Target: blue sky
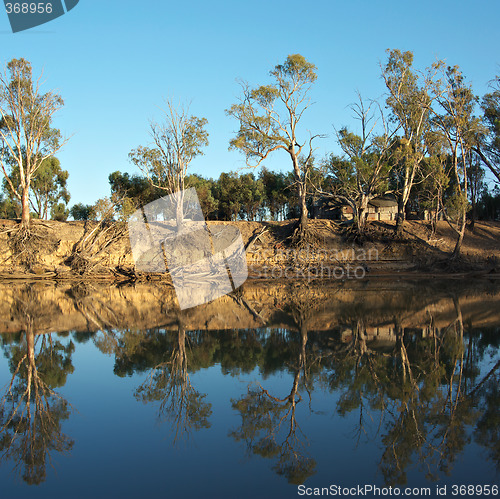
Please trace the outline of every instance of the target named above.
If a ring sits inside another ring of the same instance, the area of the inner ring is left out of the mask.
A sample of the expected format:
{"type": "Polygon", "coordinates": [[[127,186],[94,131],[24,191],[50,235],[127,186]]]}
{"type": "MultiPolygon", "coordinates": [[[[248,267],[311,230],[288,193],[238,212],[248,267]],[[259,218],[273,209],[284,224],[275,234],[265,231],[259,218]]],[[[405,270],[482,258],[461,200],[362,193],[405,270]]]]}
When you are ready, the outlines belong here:
{"type": "MultiPolygon", "coordinates": [[[[228,143],[238,124],[223,113],[239,96],[238,77],[256,85],[268,82],[268,72],[290,54],[299,53],[318,66],[318,79],[311,92],[312,106],[305,117],[304,130],[329,135],[318,144],[317,158],[337,149],[333,128],[354,124],[348,105],[355,101],[357,89],[367,98],[382,97],[384,90],[379,64],[385,60],[387,47],[414,51],[416,66],[423,69],[437,58],[459,65],[479,96],[487,92],[487,82],[500,72],[500,54],[498,50],[498,20],[500,16],[500,2],[480,0],[474,3],[443,0],[410,2],[380,0],[340,2],[335,0],[310,2],[262,0],[249,2],[140,0],[81,0],[74,9],[55,21],[25,32],[12,34],[5,11],[0,11],[0,61],[2,65],[14,57],[24,57],[32,63],[37,73],[43,69],[47,89],[57,89],[65,101],[65,106],[55,117],[54,124],[70,139],[58,156],[69,173],[70,205],[79,202],[92,203],[109,193],[108,174],[117,170],[138,173],[128,159],[129,150],[148,143],[148,119],[160,117],[159,107],[166,96],[191,104],[190,111],[209,120],[210,144],[204,155],[193,162],[191,171],[216,178],[223,171],[237,170],[245,165],[242,154],[228,151],[228,143]]],[[[285,155],[277,154],[266,164],[271,168],[287,170],[290,162],[285,155]]]]}

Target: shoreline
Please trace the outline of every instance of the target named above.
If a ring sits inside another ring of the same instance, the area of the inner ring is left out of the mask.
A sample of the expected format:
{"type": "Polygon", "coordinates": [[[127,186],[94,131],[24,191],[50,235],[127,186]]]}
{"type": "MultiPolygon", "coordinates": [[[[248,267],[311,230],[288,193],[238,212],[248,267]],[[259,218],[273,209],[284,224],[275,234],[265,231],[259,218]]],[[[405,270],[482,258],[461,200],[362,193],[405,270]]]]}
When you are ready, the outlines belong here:
{"type": "MultiPolygon", "coordinates": [[[[445,221],[440,224],[434,238],[427,238],[428,224],[422,221],[407,221],[404,239],[394,240],[391,223],[374,221],[370,225],[370,239],[361,245],[345,241],[341,225],[330,220],[310,220],[309,225],[315,235],[315,242],[299,249],[287,245],[288,230],[293,221],[277,222],[208,222],[208,227],[220,225],[232,225],[238,228],[245,247],[249,281],[342,281],[376,279],[500,279],[500,222],[477,222],[475,232],[467,234],[464,240],[463,256],[455,262],[450,261],[449,252],[454,244],[454,236],[445,221]]],[[[111,239],[98,240],[100,233],[95,231],[98,222],[62,222],[33,220],[31,228],[36,238],[35,243],[21,255],[16,255],[11,246],[11,234],[15,232],[17,222],[13,220],[0,220],[0,282],[27,280],[64,282],[68,281],[145,282],[151,281],[172,282],[169,273],[152,273],[136,272],[126,224],[118,222],[106,226],[114,234],[111,239]],[[86,248],[82,242],[97,234],[86,248]]]]}

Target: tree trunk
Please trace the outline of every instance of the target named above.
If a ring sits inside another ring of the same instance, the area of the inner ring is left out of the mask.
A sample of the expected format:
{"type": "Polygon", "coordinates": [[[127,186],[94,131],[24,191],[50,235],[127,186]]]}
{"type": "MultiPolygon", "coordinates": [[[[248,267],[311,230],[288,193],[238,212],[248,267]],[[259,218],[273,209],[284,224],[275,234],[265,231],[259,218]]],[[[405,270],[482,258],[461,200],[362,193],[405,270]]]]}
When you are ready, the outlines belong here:
{"type": "Polygon", "coordinates": [[[21,222],[21,226],[26,228],[29,227],[30,219],[30,215],[29,192],[29,188],[30,187],[26,186],[23,188],[21,201],[22,209],[21,222]]]}
{"type": "Polygon", "coordinates": [[[297,185],[299,201],[300,213],[299,220],[293,234],[293,238],[297,243],[301,243],[305,236],[307,227],[308,212],[306,203],[307,191],[306,180],[307,176],[305,173],[302,179],[297,155],[295,152],[295,141],[293,141],[289,149],[289,153],[292,160],[294,176],[294,179],[297,185]]]}
{"type": "Polygon", "coordinates": [[[366,224],[367,213],[368,205],[368,198],[363,195],[359,206],[357,210],[357,229],[359,234],[363,234],[365,230],[366,224]]]}
{"type": "Polygon", "coordinates": [[[469,228],[471,232],[474,232],[476,217],[477,207],[476,198],[476,194],[474,191],[471,196],[472,206],[471,214],[471,218],[469,228]]]}
{"type": "Polygon", "coordinates": [[[302,185],[299,190],[300,200],[300,214],[299,229],[302,234],[304,234],[307,226],[308,216],[308,211],[306,201],[306,190],[305,185],[302,185]]]}
{"type": "Polygon", "coordinates": [[[176,229],[179,233],[182,227],[184,222],[183,201],[183,191],[178,191],[174,193],[173,194],[173,198],[175,203],[176,215],[176,229]]]}
{"type": "Polygon", "coordinates": [[[405,209],[406,207],[404,202],[402,198],[401,197],[398,201],[398,212],[396,222],[395,230],[395,234],[397,237],[401,237],[403,235],[405,219],[406,219],[405,209]]]}
{"type": "Polygon", "coordinates": [[[455,259],[459,258],[463,241],[465,231],[466,223],[466,215],[464,211],[462,218],[460,227],[460,231],[458,236],[454,250],[451,256],[451,260],[455,260],[455,259]]]}

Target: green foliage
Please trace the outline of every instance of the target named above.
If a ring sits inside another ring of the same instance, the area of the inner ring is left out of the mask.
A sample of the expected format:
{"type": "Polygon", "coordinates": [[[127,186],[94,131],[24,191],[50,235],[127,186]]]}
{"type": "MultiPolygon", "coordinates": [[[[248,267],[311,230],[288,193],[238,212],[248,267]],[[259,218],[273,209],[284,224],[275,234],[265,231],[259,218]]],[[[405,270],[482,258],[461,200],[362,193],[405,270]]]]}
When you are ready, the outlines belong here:
{"type": "Polygon", "coordinates": [[[126,220],[132,213],[140,207],[145,205],[159,198],[164,194],[160,189],[156,188],[144,177],[137,175],[131,175],[115,171],[109,175],[108,179],[110,184],[111,192],[111,197],[115,200],[116,208],[121,217],[126,220]]]}
{"type": "Polygon", "coordinates": [[[193,174],[186,177],[186,187],[192,187],[196,189],[197,194],[205,219],[215,219],[219,202],[215,198],[213,194],[215,187],[214,181],[211,179],[206,179],[197,174],[193,174]]]}
{"type": "Polygon", "coordinates": [[[478,218],[482,219],[493,220],[500,220],[500,189],[496,187],[492,192],[483,192],[481,197],[478,203],[478,218]]]}
{"type": "MultiPolygon", "coordinates": [[[[70,195],[67,189],[67,182],[69,175],[68,171],[62,169],[58,159],[52,156],[42,161],[36,172],[36,175],[31,182],[30,195],[30,203],[37,218],[46,219],[50,216],[54,218],[51,214],[53,212],[57,215],[65,211],[60,208],[54,208],[62,203],[65,210],[70,199],[70,195]]],[[[19,167],[18,163],[12,163],[9,174],[3,179],[3,188],[9,199],[12,205],[19,203],[18,198],[14,192],[9,187],[13,186],[18,195],[22,190],[19,167]]]]}
{"type": "Polygon", "coordinates": [[[237,173],[233,172],[228,173],[221,173],[221,174],[214,189],[218,203],[217,218],[220,220],[236,220],[242,207],[241,203],[241,199],[239,195],[239,179],[237,173]]]}
{"type": "Polygon", "coordinates": [[[289,202],[289,199],[291,195],[290,183],[289,183],[286,175],[280,172],[273,172],[264,167],[263,167],[259,175],[264,191],[263,205],[269,210],[271,220],[277,220],[286,218],[286,207],[289,202]]]}
{"type": "Polygon", "coordinates": [[[217,200],[217,219],[222,220],[235,220],[239,219],[255,220],[260,208],[264,202],[265,191],[263,183],[261,179],[256,179],[252,173],[239,175],[233,171],[229,173],[222,173],[213,187],[214,196],[217,200]]]}
{"type": "MultiPolygon", "coordinates": [[[[53,210],[55,206],[59,205],[61,200],[65,203],[63,206],[68,203],[70,199],[70,195],[66,187],[69,174],[66,170],[62,170],[58,159],[54,157],[50,157],[42,162],[32,183],[31,190],[36,202],[34,203],[36,212],[40,218],[47,218],[48,212],[53,210]]],[[[56,213],[60,213],[60,208],[58,212],[56,209],[56,213]]]]}
{"type": "Polygon", "coordinates": [[[256,180],[252,173],[248,173],[240,176],[240,187],[238,191],[241,204],[240,217],[245,217],[249,220],[255,220],[259,208],[262,204],[264,199],[264,187],[263,182],[259,179],[256,180]]]}
{"type": "Polygon", "coordinates": [[[150,130],[153,141],[152,146],[140,146],[130,152],[129,157],[132,163],[140,169],[153,187],[165,191],[169,194],[185,189],[185,180],[190,164],[194,158],[203,154],[203,148],[208,146],[208,132],[206,128],[208,122],[205,118],[201,118],[188,114],[188,109],[174,107],[171,101],[166,101],[167,109],[164,114],[162,123],[151,122],[150,130]]]}
{"type": "Polygon", "coordinates": [[[52,220],[61,221],[66,221],[69,215],[69,210],[64,203],[59,203],[57,204],[52,206],[51,209],[50,215],[52,220]]]}
{"type": "Polygon", "coordinates": [[[317,69],[315,65],[309,62],[301,54],[294,54],[288,56],[284,63],[276,66],[275,68],[271,73],[279,83],[280,87],[283,86],[288,92],[292,92],[293,87],[304,84],[311,84],[315,82],[317,78],[316,69],[317,69]]]}
{"type": "Polygon", "coordinates": [[[307,217],[306,197],[307,193],[307,180],[313,152],[312,143],[314,137],[310,136],[309,140],[298,140],[299,124],[303,114],[309,106],[308,93],[311,86],[316,80],[316,67],[299,54],[288,55],[284,63],[276,66],[270,73],[273,83],[252,89],[248,84],[242,84],[243,96],[239,104],[234,104],[225,113],[239,121],[239,129],[236,135],[230,142],[230,149],[240,150],[245,156],[248,167],[261,166],[271,153],[278,150],[284,150],[291,158],[294,184],[299,199],[300,215],[300,235],[303,236],[307,217]]]}
{"type": "MultiPolygon", "coordinates": [[[[29,224],[30,214],[29,200],[31,187],[40,171],[43,177],[43,162],[54,155],[61,146],[61,132],[51,126],[54,113],[63,106],[63,100],[59,95],[52,92],[41,93],[40,88],[40,80],[34,78],[31,65],[26,59],[11,59],[0,76],[0,142],[2,146],[0,150],[0,163],[10,194],[21,202],[22,210],[22,223],[25,227],[29,224]],[[17,185],[10,180],[10,176],[18,174],[19,181],[17,185]]],[[[43,182],[37,187],[44,192],[41,196],[47,196],[43,182]]],[[[65,196],[62,192],[56,201],[65,196]]],[[[36,212],[42,217],[41,209],[36,212]]]]}
{"type": "Polygon", "coordinates": [[[5,196],[0,192],[0,218],[5,219],[10,219],[19,218],[21,214],[20,205],[19,203],[14,201],[9,197],[5,198],[5,196]]]}
{"type": "Polygon", "coordinates": [[[84,205],[83,203],[74,204],[68,213],[73,217],[74,220],[88,220],[92,218],[92,205],[84,205]]]}

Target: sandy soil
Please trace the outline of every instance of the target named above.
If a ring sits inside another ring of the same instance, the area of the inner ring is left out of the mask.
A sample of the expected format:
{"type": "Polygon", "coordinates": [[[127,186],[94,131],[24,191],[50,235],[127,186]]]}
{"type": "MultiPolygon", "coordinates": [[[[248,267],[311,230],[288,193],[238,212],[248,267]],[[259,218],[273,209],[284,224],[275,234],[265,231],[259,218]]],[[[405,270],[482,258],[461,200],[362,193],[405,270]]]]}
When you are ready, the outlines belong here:
{"type": "MultiPolygon", "coordinates": [[[[370,227],[370,238],[361,245],[349,242],[344,236],[340,225],[330,220],[310,220],[310,227],[315,235],[314,242],[299,250],[290,247],[286,238],[290,231],[291,222],[209,222],[208,226],[235,225],[241,233],[243,242],[247,248],[247,261],[251,275],[272,278],[280,277],[280,271],[270,275],[269,269],[288,268],[303,271],[319,265],[331,268],[345,268],[347,264],[361,265],[370,276],[397,273],[419,273],[432,272],[442,275],[457,273],[487,273],[491,277],[500,273],[500,222],[477,222],[473,232],[467,230],[464,240],[462,252],[464,260],[452,265],[445,264],[455,245],[456,235],[446,222],[439,222],[436,234],[431,239],[429,223],[421,221],[407,221],[403,240],[395,240],[393,236],[394,222],[371,222],[370,227]],[[264,230],[263,235],[255,239],[264,230]]],[[[113,279],[117,280],[164,279],[165,275],[142,275],[136,272],[126,225],[114,224],[104,236],[91,244],[86,244],[84,253],[80,251],[96,226],[95,222],[76,222],[32,221],[32,229],[38,238],[31,248],[25,248],[20,255],[13,251],[12,241],[17,225],[16,221],[2,220],[0,224],[0,279],[30,278],[43,279],[113,279]]]]}

